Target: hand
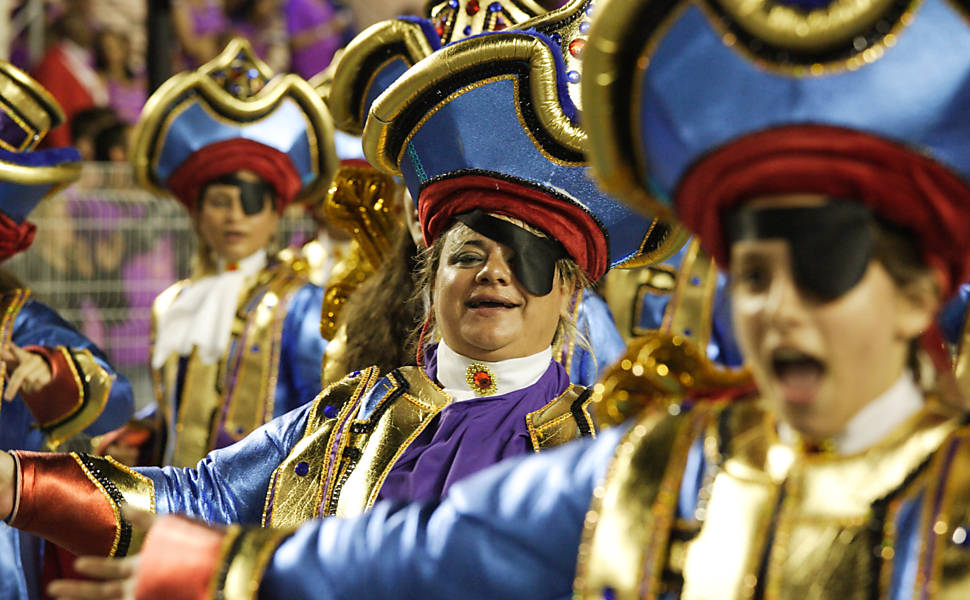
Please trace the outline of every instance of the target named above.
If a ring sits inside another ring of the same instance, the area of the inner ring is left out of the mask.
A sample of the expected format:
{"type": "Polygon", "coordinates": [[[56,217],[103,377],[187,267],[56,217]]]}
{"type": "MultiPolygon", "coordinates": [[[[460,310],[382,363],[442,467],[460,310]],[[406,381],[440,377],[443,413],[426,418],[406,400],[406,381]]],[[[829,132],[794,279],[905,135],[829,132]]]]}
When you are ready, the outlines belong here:
{"type": "Polygon", "coordinates": [[[39,392],[51,382],[52,376],[51,370],[46,360],[38,355],[24,350],[11,343],[0,350],[0,359],[3,363],[9,377],[2,398],[7,401],[12,401],[21,390],[28,394],[39,392]]]}
{"type": "MultiPolygon", "coordinates": [[[[79,573],[100,581],[64,580],[57,580],[50,583],[46,592],[55,599],[66,600],[135,600],[135,592],[140,563],[140,555],[133,555],[125,558],[112,558],[88,556],[80,557],[75,561],[74,568],[79,573]]],[[[136,528],[148,530],[154,524],[155,517],[152,513],[124,507],[124,515],[136,528]]]]}
{"type": "Polygon", "coordinates": [[[140,448],[120,441],[107,445],[102,455],[110,456],[126,466],[137,466],[139,458],[140,448]]]}

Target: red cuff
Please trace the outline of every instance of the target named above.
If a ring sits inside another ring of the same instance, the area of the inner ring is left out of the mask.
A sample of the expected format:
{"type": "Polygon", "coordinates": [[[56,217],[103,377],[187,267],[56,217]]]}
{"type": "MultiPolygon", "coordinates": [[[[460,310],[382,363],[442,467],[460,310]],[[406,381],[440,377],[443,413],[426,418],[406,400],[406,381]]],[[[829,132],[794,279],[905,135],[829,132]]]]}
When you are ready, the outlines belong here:
{"type": "Polygon", "coordinates": [[[50,383],[41,390],[31,394],[21,393],[21,396],[42,429],[49,428],[70,417],[80,409],[83,402],[82,383],[67,349],[62,347],[27,346],[25,350],[41,356],[50,366],[52,378],[50,383]]]}
{"type": "Polygon", "coordinates": [[[164,516],[158,518],[146,538],[141,551],[141,564],[152,566],[140,570],[136,585],[136,599],[202,600],[210,597],[212,583],[223,562],[223,546],[226,530],[212,528],[202,523],[178,516],[164,516]]]}
{"type": "Polygon", "coordinates": [[[120,517],[101,491],[84,472],[79,458],[71,454],[54,454],[16,451],[20,466],[19,493],[19,507],[10,525],[27,532],[45,538],[75,554],[109,556],[117,550],[121,532],[120,517]]]}

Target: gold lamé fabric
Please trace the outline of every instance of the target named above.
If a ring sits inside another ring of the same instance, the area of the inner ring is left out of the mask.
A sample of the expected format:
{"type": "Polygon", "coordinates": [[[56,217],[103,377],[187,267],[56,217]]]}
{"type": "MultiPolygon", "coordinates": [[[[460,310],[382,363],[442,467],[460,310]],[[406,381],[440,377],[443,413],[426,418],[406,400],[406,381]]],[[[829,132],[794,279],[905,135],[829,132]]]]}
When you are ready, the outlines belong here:
{"type": "MultiPolygon", "coordinates": [[[[263,523],[275,527],[291,527],[318,516],[353,516],[364,512],[373,505],[391,469],[411,443],[451,400],[419,367],[402,367],[381,378],[373,367],[344,379],[325,390],[315,402],[303,437],[274,473],[267,497],[263,523]],[[362,417],[365,403],[373,409],[362,417]]],[[[592,399],[584,387],[570,386],[564,393],[525,417],[534,451],[540,451],[596,432],[588,407],[592,399]]]]}
{"type": "Polygon", "coordinates": [[[890,598],[970,598],[970,545],[966,544],[970,514],[970,432],[963,413],[928,396],[924,409],[871,449],[854,455],[840,456],[793,447],[777,440],[775,418],[754,398],[734,402],[702,403],[679,412],[659,405],[642,417],[621,443],[604,485],[597,490],[587,519],[576,582],[577,598],[687,598],[808,600],[890,598]],[[687,464],[700,459],[703,468],[693,471],[687,464]]]}
{"type": "MultiPolygon", "coordinates": [[[[289,260],[282,260],[263,270],[241,296],[232,330],[233,342],[219,363],[204,364],[194,351],[186,360],[182,371],[181,398],[174,399],[179,373],[180,356],[173,354],[160,369],[152,370],[156,399],[166,424],[175,419],[175,440],[168,440],[170,463],[175,466],[193,466],[214,448],[220,430],[237,441],[273,417],[282,340],[282,328],[287,312],[287,299],[307,283],[307,265],[295,255],[289,260]],[[177,415],[172,406],[178,406],[177,415]]],[[[153,320],[157,324],[159,315],[167,309],[187,282],[177,283],[159,295],[153,308],[153,320]]]]}

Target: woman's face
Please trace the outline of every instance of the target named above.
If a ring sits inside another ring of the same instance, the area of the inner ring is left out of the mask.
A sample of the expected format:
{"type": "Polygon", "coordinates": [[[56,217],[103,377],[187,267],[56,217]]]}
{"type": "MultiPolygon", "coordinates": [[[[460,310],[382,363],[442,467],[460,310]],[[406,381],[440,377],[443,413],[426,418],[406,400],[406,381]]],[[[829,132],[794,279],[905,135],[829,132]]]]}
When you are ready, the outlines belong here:
{"type": "MultiPolygon", "coordinates": [[[[254,214],[247,215],[243,210],[239,187],[229,184],[213,183],[206,187],[199,204],[196,220],[199,235],[212,251],[220,258],[226,261],[238,261],[269,245],[277,229],[279,218],[269,198],[264,203],[261,211],[254,214]]],[[[241,171],[237,174],[242,180],[257,181],[259,177],[248,171],[241,171]]]]}
{"type": "MultiPolygon", "coordinates": [[[[880,263],[872,259],[862,279],[844,295],[826,302],[799,288],[795,282],[788,242],[783,239],[748,239],[731,244],[732,307],[739,343],[764,400],[777,414],[803,435],[818,440],[837,435],[863,406],[890,388],[904,371],[910,341],[929,325],[934,310],[899,288],[880,263]]],[[[805,206],[805,202],[823,203],[825,198],[800,196],[763,199],[764,207],[805,206]]]]}
{"type": "Polygon", "coordinates": [[[566,313],[573,289],[572,285],[560,283],[558,273],[551,292],[543,296],[536,296],[525,290],[515,277],[508,262],[513,252],[510,248],[473,231],[461,224],[447,232],[433,288],[433,311],[444,342],[457,353],[477,360],[496,361],[533,355],[550,346],[557,328],[560,315],[566,313]]]}

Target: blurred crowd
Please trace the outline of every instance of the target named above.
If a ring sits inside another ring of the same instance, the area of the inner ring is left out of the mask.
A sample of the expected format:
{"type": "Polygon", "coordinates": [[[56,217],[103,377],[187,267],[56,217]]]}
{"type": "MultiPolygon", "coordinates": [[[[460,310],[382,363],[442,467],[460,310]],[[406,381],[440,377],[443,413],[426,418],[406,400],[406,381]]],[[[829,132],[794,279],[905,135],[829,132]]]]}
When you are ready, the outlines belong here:
{"type": "MultiPolygon", "coordinates": [[[[20,0],[13,5],[12,23],[31,10],[43,20],[43,44],[40,52],[30,46],[28,30],[14,31],[9,54],[11,62],[35,76],[56,97],[67,115],[69,125],[51,132],[46,141],[47,146],[76,145],[85,160],[125,161],[130,127],[135,123],[149,93],[145,65],[147,3],[124,0],[20,0]]],[[[172,38],[169,43],[172,73],[194,68],[215,56],[231,36],[247,37],[256,53],[277,72],[292,71],[308,79],[328,66],[336,52],[364,26],[399,13],[418,13],[422,3],[384,0],[170,0],[172,38]]]]}

